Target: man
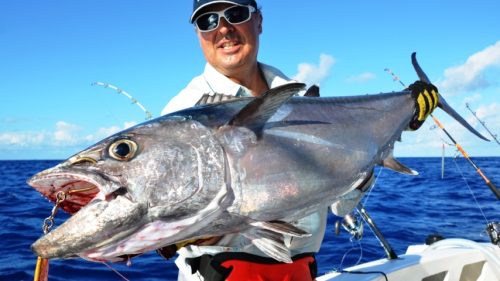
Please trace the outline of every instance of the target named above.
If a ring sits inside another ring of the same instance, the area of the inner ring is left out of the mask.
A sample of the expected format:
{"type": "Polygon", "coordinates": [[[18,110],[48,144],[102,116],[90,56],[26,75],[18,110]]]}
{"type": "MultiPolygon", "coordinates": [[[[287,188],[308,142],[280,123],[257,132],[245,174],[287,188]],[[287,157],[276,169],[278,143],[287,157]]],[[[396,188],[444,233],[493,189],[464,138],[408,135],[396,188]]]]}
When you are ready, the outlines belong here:
{"type": "Polygon", "coordinates": [[[197,33],[203,53],[207,61],[203,74],[193,79],[190,84],[168,103],[162,112],[164,114],[195,105],[204,94],[214,95],[219,94],[234,96],[258,96],[270,88],[285,84],[290,80],[278,70],[269,66],[258,63],[257,56],[259,45],[259,36],[262,31],[262,16],[256,5],[255,1],[244,0],[226,1],[216,1],[203,0],[195,1],[191,21],[195,23],[197,33]],[[208,12],[222,12],[229,18],[208,12]],[[224,11],[227,7],[231,9],[224,11]]]}
{"type": "MultiPolygon", "coordinates": [[[[194,0],[193,11],[189,21],[195,25],[201,48],[207,62],[203,74],[194,78],[181,92],[170,101],[162,111],[162,115],[200,104],[246,96],[259,96],[269,89],[291,82],[291,80],[274,67],[258,62],[259,37],[262,32],[263,15],[254,0],[194,0]]],[[[188,242],[176,245],[173,250],[178,250],[179,256],[176,263],[179,268],[179,280],[314,280],[316,273],[316,266],[313,253],[318,252],[323,238],[326,224],[327,208],[293,223],[298,227],[312,234],[311,238],[286,238],[294,261],[290,264],[279,263],[267,257],[240,234],[234,234],[202,240],[188,242]]],[[[159,252],[167,256],[172,256],[172,247],[169,254],[165,248],[159,252]]],[[[366,187],[371,182],[366,179],[366,187]]]]}
{"type": "MultiPolygon", "coordinates": [[[[272,88],[292,81],[278,70],[270,66],[258,62],[257,57],[263,18],[254,0],[215,1],[204,0],[200,1],[195,0],[191,20],[195,25],[201,48],[207,61],[203,74],[193,79],[188,86],[169,102],[161,115],[193,106],[208,96],[214,99],[226,99],[230,97],[257,96],[272,88]]],[[[280,270],[289,272],[298,268],[300,276],[295,273],[295,280],[312,280],[311,274],[315,271],[314,265],[311,273],[308,265],[314,261],[312,254],[319,250],[323,237],[326,223],[327,209],[307,217],[296,223],[299,227],[313,234],[311,238],[289,240],[292,255],[306,254],[304,258],[298,255],[293,264],[284,264],[273,266],[271,271],[276,274],[280,274],[280,270]]],[[[242,252],[260,257],[266,256],[251,244],[240,234],[225,236],[212,245],[189,245],[179,250],[179,257],[176,262],[180,270],[180,279],[199,280],[194,276],[214,274],[209,272],[212,268],[200,268],[192,275],[192,269],[188,262],[193,263],[191,258],[199,257],[205,254],[215,255],[219,253],[242,252]]],[[[248,261],[251,271],[263,271],[259,264],[248,261]]],[[[241,263],[230,275],[223,277],[235,279],[237,271],[242,267],[241,263]]],[[[264,267],[270,265],[268,259],[258,258],[266,263],[264,267]]]]}

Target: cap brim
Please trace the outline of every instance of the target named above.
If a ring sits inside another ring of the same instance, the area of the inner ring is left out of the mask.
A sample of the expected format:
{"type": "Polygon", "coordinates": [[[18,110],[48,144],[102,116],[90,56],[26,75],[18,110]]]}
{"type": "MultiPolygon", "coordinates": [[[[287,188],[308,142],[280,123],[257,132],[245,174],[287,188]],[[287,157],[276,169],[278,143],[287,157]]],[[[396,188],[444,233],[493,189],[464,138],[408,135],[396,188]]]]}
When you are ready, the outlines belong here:
{"type": "Polygon", "coordinates": [[[224,3],[228,4],[232,4],[242,6],[247,6],[239,3],[235,3],[234,1],[230,1],[226,0],[227,1],[221,0],[219,1],[212,1],[208,3],[204,4],[200,6],[194,11],[193,12],[190,18],[190,23],[193,23],[196,18],[201,10],[206,7],[215,4],[224,3]]]}

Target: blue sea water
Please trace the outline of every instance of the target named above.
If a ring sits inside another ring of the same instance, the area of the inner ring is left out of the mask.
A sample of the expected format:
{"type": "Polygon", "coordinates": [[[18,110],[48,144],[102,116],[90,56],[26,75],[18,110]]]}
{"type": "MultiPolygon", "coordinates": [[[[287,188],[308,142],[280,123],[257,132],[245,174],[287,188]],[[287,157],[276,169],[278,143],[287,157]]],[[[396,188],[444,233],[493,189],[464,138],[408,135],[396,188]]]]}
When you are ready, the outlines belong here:
{"type": "MultiPolygon", "coordinates": [[[[377,180],[374,188],[364,200],[365,207],[381,231],[398,254],[403,254],[408,244],[419,244],[424,242],[427,234],[438,233],[447,238],[465,238],[477,241],[490,241],[484,230],[487,222],[500,220],[500,203],[471,166],[462,158],[445,158],[444,179],[441,179],[441,158],[401,158],[402,162],[421,173],[414,177],[398,174],[385,169],[376,170],[377,180]]],[[[29,246],[42,234],[41,226],[44,218],[48,217],[53,206],[25,183],[28,178],[37,172],[57,164],[60,161],[0,161],[0,280],[32,280],[36,259],[29,246]]],[[[344,230],[336,237],[333,226],[335,217],[331,216],[321,251],[317,255],[320,274],[339,268],[353,265],[360,260],[362,262],[386,257],[379,243],[365,224],[365,236],[359,241],[352,241],[344,230]]],[[[121,264],[109,264],[129,280],[176,280],[177,270],[172,260],[166,261],[154,253],[149,253],[132,259],[132,265],[121,264]]],[[[124,280],[103,264],[90,262],[80,259],[50,261],[49,280],[124,280]]],[[[473,159],[495,185],[500,186],[500,157],[495,157],[473,159]]],[[[56,216],[56,224],[60,224],[68,216],[61,212],[56,216]]]]}

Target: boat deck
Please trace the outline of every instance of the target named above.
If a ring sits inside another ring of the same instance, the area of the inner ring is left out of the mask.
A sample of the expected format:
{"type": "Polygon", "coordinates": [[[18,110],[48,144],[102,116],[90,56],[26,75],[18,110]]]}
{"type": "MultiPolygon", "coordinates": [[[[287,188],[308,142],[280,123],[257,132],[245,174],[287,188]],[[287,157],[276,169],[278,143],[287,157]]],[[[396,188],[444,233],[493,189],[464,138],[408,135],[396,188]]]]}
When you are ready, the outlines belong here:
{"type": "Polygon", "coordinates": [[[346,269],[342,272],[331,272],[317,278],[318,281],[346,281],[353,280],[372,281],[395,280],[408,281],[412,280],[419,281],[450,281],[454,280],[467,281],[500,281],[500,247],[492,244],[484,243],[479,243],[468,240],[460,239],[446,239],[436,242],[430,246],[422,245],[410,246],[405,254],[394,260],[382,259],[362,264],[352,267],[346,269]]]}

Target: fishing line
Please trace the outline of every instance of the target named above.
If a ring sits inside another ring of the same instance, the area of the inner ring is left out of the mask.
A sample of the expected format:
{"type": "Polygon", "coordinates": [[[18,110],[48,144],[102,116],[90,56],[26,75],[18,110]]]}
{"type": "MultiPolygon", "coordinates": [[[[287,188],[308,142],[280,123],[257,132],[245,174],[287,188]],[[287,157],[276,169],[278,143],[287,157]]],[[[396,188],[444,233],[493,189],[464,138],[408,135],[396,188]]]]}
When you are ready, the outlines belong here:
{"type": "Polygon", "coordinates": [[[460,173],[462,178],[469,190],[475,202],[477,207],[485,220],[487,225],[490,221],[489,220],[486,216],[481,207],[473,191],[463,173],[458,164],[456,160],[457,159],[455,156],[454,161],[455,165],[460,173]]]}
{"type": "Polygon", "coordinates": [[[497,135],[492,133],[488,128],[486,125],[486,123],[479,118],[474,111],[470,108],[468,103],[466,103],[466,106],[467,108],[479,122],[483,127],[490,135],[496,142],[499,146],[500,144],[500,143],[498,139],[497,140],[497,135]]]}
{"type": "Polygon", "coordinates": [[[131,281],[128,279],[123,275],[115,269],[109,265],[105,262],[102,262],[102,264],[103,264],[115,273],[124,280],[127,281],[131,281]]]}
{"type": "MultiPolygon", "coordinates": [[[[449,146],[453,146],[455,145],[446,141],[442,138],[441,137],[442,142],[447,145],[449,146]]],[[[458,156],[458,152],[457,150],[457,154],[458,156]]]]}
{"type": "Polygon", "coordinates": [[[351,244],[351,248],[344,253],[344,255],[343,255],[339,265],[339,271],[343,271],[343,265],[344,261],[349,253],[357,249],[359,249],[360,254],[358,259],[353,266],[355,266],[359,264],[360,263],[363,256],[363,248],[361,242],[358,240],[356,241],[358,245],[357,246],[359,247],[355,247],[355,243],[352,238],[350,240],[351,244]]]}
{"type": "Polygon", "coordinates": [[[374,179],[372,187],[368,190],[366,196],[365,194],[365,199],[363,203],[363,206],[366,206],[369,198],[372,192],[376,185],[378,179],[380,175],[382,170],[384,169],[380,168],[379,167],[376,177],[374,179]]]}
{"type": "MultiPolygon", "coordinates": [[[[43,222],[42,228],[44,235],[47,235],[50,231],[54,224],[54,220],[57,213],[61,205],[66,199],[67,197],[65,192],[59,191],[56,195],[56,202],[53,208],[52,208],[50,216],[46,218],[43,222]]],[[[39,256],[35,267],[34,277],[34,281],[43,281],[48,280],[49,272],[49,259],[46,259],[39,256]]]]}
{"type": "Polygon", "coordinates": [[[387,274],[381,271],[349,271],[341,270],[340,273],[357,274],[365,275],[370,274],[381,274],[384,278],[387,281],[389,280],[387,274]]]}
{"type": "MultiPolygon", "coordinates": [[[[352,239],[350,239],[352,248],[345,252],[342,258],[338,269],[334,269],[335,272],[338,272],[342,274],[357,274],[361,275],[374,274],[381,274],[384,278],[387,281],[388,281],[388,277],[387,277],[386,273],[385,273],[381,271],[352,271],[344,270],[343,267],[343,263],[348,254],[352,251],[356,249],[356,247],[354,247],[354,243],[352,239]]],[[[359,258],[353,266],[359,265],[363,257],[363,248],[361,243],[360,240],[357,240],[359,248],[360,254],[359,258]]]]}

